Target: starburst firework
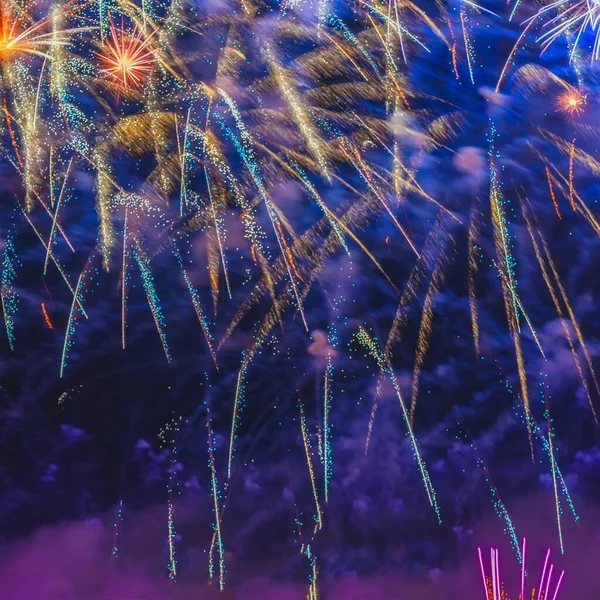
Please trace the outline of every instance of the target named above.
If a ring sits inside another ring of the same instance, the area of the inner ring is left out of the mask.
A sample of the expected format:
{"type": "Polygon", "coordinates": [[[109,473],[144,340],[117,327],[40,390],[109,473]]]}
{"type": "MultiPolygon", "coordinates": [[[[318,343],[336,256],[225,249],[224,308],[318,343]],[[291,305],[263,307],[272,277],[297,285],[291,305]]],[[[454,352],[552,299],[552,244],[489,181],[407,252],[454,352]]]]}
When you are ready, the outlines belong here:
{"type": "Polygon", "coordinates": [[[571,117],[579,115],[584,111],[587,101],[586,95],[578,88],[569,88],[559,95],[556,100],[557,106],[557,111],[565,113],[571,117]]]}
{"type": "Polygon", "coordinates": [[[156,60],[153,52],[150,48],[150,38],[141,31],[134,29],[133,33],[127,33],[122,28],[118,28],[112,24],[110,32],[110,38],[106,40],[103,50],[96,54],[106,73],[118,80],[124,86],[140,87],[145,79],[152,71],[156,60]]]}

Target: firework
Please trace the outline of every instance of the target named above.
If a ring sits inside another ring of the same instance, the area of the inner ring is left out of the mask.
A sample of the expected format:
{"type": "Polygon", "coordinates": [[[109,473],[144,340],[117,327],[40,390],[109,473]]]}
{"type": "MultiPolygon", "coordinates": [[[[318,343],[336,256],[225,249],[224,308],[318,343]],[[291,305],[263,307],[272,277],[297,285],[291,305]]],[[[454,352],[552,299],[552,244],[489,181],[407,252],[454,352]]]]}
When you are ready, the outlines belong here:
{"type": "Polygon", "coordinates": [[[557,12],[556,16],[546,20],[544,24],[546,31],[539,39],[543,42],[543,47],[547,48],[560,37],[575,35],[575,40],[572,45],[570,56],[573,61],[581,37],[588,28],[595,35],[592,51],[592,59],[597,60],[600,56],[600,30],[598,26],[600,22],[600,3],[596,0],[556,0],[540,9],[536,15],[530,19],[530,23],[541,17],[545,19],[548,13],[557,12]]]}
{"type": "Polygon", "coordinates": [[[150,48],[150,38],[145,36],[143,32],[135,30],[130,34],[112,24],[110,30],[110,35],[105,42],[103,50],[96,55],[105,73],[114,78],[125,87],[131,86],[140,87],[151,72],[156,61],[153,52],[150,48]]]}
{"type": "Polygon", "coordinates": [[[579,88],[572,88],[566,90],[556,98],[557,111],[565,113],[570,117],[578,116],[583,112],[587,102],[587,97],[579,88]]]}

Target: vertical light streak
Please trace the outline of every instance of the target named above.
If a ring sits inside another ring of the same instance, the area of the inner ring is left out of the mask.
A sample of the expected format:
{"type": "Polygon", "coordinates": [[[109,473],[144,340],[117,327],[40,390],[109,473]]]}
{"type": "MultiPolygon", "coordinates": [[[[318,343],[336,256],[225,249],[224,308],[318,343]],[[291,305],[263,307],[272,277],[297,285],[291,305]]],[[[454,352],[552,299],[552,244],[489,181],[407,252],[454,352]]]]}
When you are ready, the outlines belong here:
{"type": "Polygon", "coordinates": [[[525,571],[526,557],[526,539],[524,536],[523,540],[522,549],[521,575],[521,591],[520,600],[525,600],[524,589],[525,591],[525,575],[526,569],[525,571]]]}
{"type": "Polygon", "coordinates": [[[234,405],[232,413],[232,422],[230,434],[230,438],[228,460],[228,481],[231,477],[231,469],[234,452],[234,445],[237,435],[237,429],[239,425],[240,417],[244,395],[245,376],[247,372],[247,366],[248,364],[244,355],[243,354],[242,361],[238,375],[234,400],[234,405]]]}
{"type": "Polygon", "coordinates": [[[14,352],[15,336],[15,318],[18,308],[20,299],[15,287],[17,272],[17,268],[22,265],[15,250],[14,241],[15,224],[13,219],[5,237],[2,255],[2,272],[0,280],[0,295],[7,337],[10,349],[14,352]]]}
{"type": "Polygon", "coordinates": [[[479,232],[479,221],[480,213],[473,205],[471,210],[469,230],[468,231],[468,282],[469,304],[474,345],[476,357],[480,357],[479,326],[475,281],[476,275],[479,269],[477,258],[477,248],[476,244],[479,232]]]}
{"type": "Polygon", "coordinates": [[[24,162],[21,156],[15,132],[12,126],[12,122],[13,120],[8,109],[8,106],[6,94],[6,90],[3,90],[3,108],[7,125],[13,148],[16,157],[19,165],[20,170],[24,170],[24,162]]]}
{"type": "Polygon", "coordinates": [[[329,484],[332,472],[331,455],[330,409],[331,397],[331,386],[333,379],[334,366],[332,362],[331,355],[328,355],[325,369],[324,380],[324,392],[323,401],[324,405],[323,414],[323,452],[324,474],[324,498],[326,503],[328,502],[329,484]]]}
{"type": "Polygon", "coordinates": [[[489,600],[488,587],[486,578],[484,565],[483,560],[482,550],[481,547],[478,547],[478,554],[480,567],[480,571],[482,576],[483,584],[486,597],[486,600],[489,600]]]}
{"type": "Polygon", "coordinates": [[[188,151],[188,137],[190,117],[191,115],[192,108],[191,104],[188,108],[181,151],[181,163],[180,186],[180,217],[183,216],[183,206],[188,204],[187,193],[187,173],[188,151]]]}
{"type": "MultiPolygon", "coordinates": [[[[217,547],[219,555],[219,585],[221,592],[224,588],[225,582],[225,572],[224,549],[221,530],[221,510],[219,506],[220,496],[216,469],[214,455],[215,444],[210,415],[210,409],[206,404],[207,418],[206,425],[207,429],[209,460],[209,466],[211,474],[211,487],[213,500],[214,522],[213,526],[217,547]]],[[[211,569],[209,572],[211,579],[213,574],[211,569]]],[[[212,558],[212,547],[211,549],[211,560],[212,558]]]]}
{"type": "Polygon", "coordinates": [[[549,558],[550,554],[550,549],[548,549],[546,555],[542,572],[539,588],[538,593],[537,600],[541,600],[542,596],[542,590],[546,571],[549,558]]]}
{"type": "Polygon", "coordinates": [[[322,513],[319,501],[315,475],[312,462],[311,449],[310,441],[308,437],[304,408],[302,402],[298,399],[298,404],[300,415],[300,424],[308,468],[309,472],[316,509],[316,527],[315,531],[322,529],[322,513]]]}
{"type": "Polygon", "coordinates": [[[378,406],[378,400],[377,395],[381,392],[379,391],[380,387],[378,383],[378,389],[377,394],[373,403],[369,419],[367,434],[365,444],[365,455],[367,455],[369,449],[375,417],[377,412],[378,406]]]}
{"type": "Polygon", "coordinates": [[[40,72],[36,93],[36,95],[33,113],[33,120],[32,127],[35,131],[35,125],[36,125],[39,106],[40,93],[43,76],[47,61],[48,57],[44,55],[44,58],[40,72]]]}
{"type": "Polygon", "coordinates": [[[531,426],[531,413],[526,370],[520,337],[519,310],[524,314],[517,295],[517,287],[514,269],[515,262],[510,250],[510,235],[508,231],[508,223],[504,208],[505,200],[502,193],[498,174],[495,163],[497,152],[495,145],[498,134],[494,121],[490,119],[490,129],[487,135],[489,146],[488,153],[490,173],[490,199],[494,242],[499,264],[498,269],[501,281],[506,314],[515,352],[524,410],[526,414],[526,421],[532,461],[534,461],[534,451],[531,426]]]}
{"type": "Polygon", "coordinates": [[[492,549],[493,556],[492,567],[493,577],[493,581],[495,581],[494,592],[494,599],[501,600],[500,595],[500,587],[501,585],[499,571],[499,549],[492,549]]]}
{"type": "Polygon", "coordinates": [[[171,490],[169,491],[168,506],[168,536],[169,552],[168,575],[172,582],[177,580],[177,566],[175,544],[174,544],[176,533],[174,523],[174,509],[171,490]]]}
{"type": "Polygon", "coordinates": [[[96,149],[93,163],[96,167],[97,187],[96,204],[96,208],[99,219],[99,245],[103,260],[103,266],[106,271],[109,271],[110,265],[111,251],[114,245],[114,232],[112,220],[112,213],[110,205],[110,194],[113,185],[108,173],[108,166],[106,162],[103,149],[96,149]]]}
{"type": "Polygon", "coordinates": [[[225,280],[229,298],[231,301],[232,296],[226,260],[221,237],[221,229],[217,215],[209,177],[207,168],[205,166],[204,170],[207,186],[207,190],[216,234],[224,273],[225,280]]]}
{"type": "Polygon", "coordinates": [[[573,180],[574,176],[574,166],[575,148],[576,150],[575,143],[576,139],[574,138],[571,145],[569,156],[569,199],[572,210],[576,211],[574,199],[574,182],[573,180]]]}
{"type": "Polygon", "coordinates": [[[448,27],[451,34],[452,39],[451,54],[453,70],[457,81],[460,81],[460,78],[457,63],[457,44],[454,29],[451,21],[449,17],[447,20],[448,27]]]}
{"type": "Polygon", "coordinates": [[[128,205],[126,202],[125,207],[124,223],[123,238],[122,261],[121,286],[121,327],[122,349],[126,349],[126,333],[127,325],[126,321],[127,311],[127,258],[129,250],[128,247],[128,235],[127,231],[128,217],[128,205]]]}
{"type": "Polygon", "coordinates": [[[317,581],[318,573],[316,557],[313,552],[309,544],[307,544],[304,553],[308,559],[311,570],[309,577],[309,592],[307,596],[307,600],[318,600],[318,592],[317,581]]]}
{"type": "MultiPolygon", "coordinates": [[[[169,561],[167,565],[169,579],[175,583],[177,580],[177,570],[176,549],[175,544],[177,540],[177,535],[175,527],[175,510],[173,497],[180,494],[179,487],[179,483],[176,478],[178,457],[178,452],[176,444],[176,435],[179,431],[179,424],[176,419],[172,419],[159,434],[163,441],[168,443],[170,447],[170,465],[167,472],[167,480],[166,487],[168,495],[167,508],[168,508],[167,519],[167,527],[169,551],[169,561]],[[169,433],[170,437],[167,441],[162,437],[169,433]]],[[[183,420],[180,416],[179,421],[183,420]]]]}
{"type": "Polygon", "coordinates": [[[460,17],[462,30],[466,56],[468,68],[470,76],[471,82],[474,86],[474,76],[471,56],[472,50],[470,42],[468,38],[467,30],[466,25],[465,12],[461,7],[460,13],[460,17]]]}
{"type": "Polygon", "coordinates": [[[557,479],[556,466],[554,455],[554,451],[552,439],[552,427],[550,418],[548,414],[548,443],[551,468],[555,500],[555,506],[556,512],[559,543],[562,555],[564,552],[564,548],[562,531],[561,516],[562,513],[559,500],[557,479]]]}

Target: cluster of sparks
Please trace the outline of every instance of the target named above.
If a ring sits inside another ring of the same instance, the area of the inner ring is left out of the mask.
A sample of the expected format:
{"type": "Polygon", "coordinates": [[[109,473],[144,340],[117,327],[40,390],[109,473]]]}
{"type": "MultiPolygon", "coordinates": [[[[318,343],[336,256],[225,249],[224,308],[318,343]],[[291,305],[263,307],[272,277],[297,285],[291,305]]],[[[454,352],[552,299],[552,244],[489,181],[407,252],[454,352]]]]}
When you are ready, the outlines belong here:
{"type": "MultiPolygon", "coordinates": [[[[58,270],[70,308],[64,331],[60,376],[66,371],[80,321],[90,319],[86,307],[106,272],[118,274],[121,300],[121,344],[126,348],[129,293],[140,282],[167,362],[172,360],[166,314],[152,264],[156,255],[171,251],[212,362],[219,370],[219,350],[243,320],[267,299],[269,310],[254,326],[251,344],[242,353],[233,406],[225,482],[231,479],[250,366],[286,314],[295,313],[307,334],[312,328],[305,302],[329,259],[340,254],[364,258],[400,299],[387,339],[379,341],[364,325],[353,325],[355,338],[377,364],[377,390],[385,380],[392,385],[403,414],[404,426],[429,504],[440,522],[442,513],[415,429],[421,369],[429,347],[436,297],[442,288],[455,244],[449,224],[464,226],[468,231],[469,305],[475,354],[483,358],[477,288],[483,255],[490,259],[498,275],[518,376],[518,396],[533,455],[536,440],[550,458],[560,535],[560,494],[572,502],[555,458],[551,418],[545,405],[548,434],[542,434],[534,417],[522,338],[527,329],[544,359],[546,355],[519,287],[511,226],[518,217],[526,227],[539,268],[564,331],[594,417],[593,398],[600,390],[584,338],[531,201],[524,195],[505,196],[495,115],[505,104],[502,85],[522,95],[553,94],[556,110],[572,118],[583,116],[588,100],[576,51],[571,52],[576,78],[572,84],[536,64],[515,67],[515,56],[538,20],[543,21],[541,38],[547,45],[564,35],[575,49],[589,29],[596,34],[591,57],[599,57],[600,3],[560,0],[547,4],[526,25],[501,72],[495,90],[480,89],[489,106],[487,148],[456,151],[454,164],[471,182],[481,166],[489,183],[489,226],[494,244],[482,242],[484,200],[476,193],[467,224],[428,193],[418,181],[419,169],[428,153],[448,150],[467,119],[458,107],[440,112],[414,109],[421,97],[410,81],[411,60],[432,52],[433,41],[448,46],[448,72],[459,84],[474,89],[480,64],[473,38],[478,21],[502,18],[467,0],[431,15],[412,2],[362,2],[335,15],[327,2],[319,2],[314,30],[295,16],[303,2],[284,2],[275,13],[278,22],[257,40],[247,38],[262,5],[244,1],[228,15],[200,15],[182,2],[57,2],[41,18],[34,3],[0,0],[0,88],[2,107],[1,152],[22,183],[13,220],[4,237],[0,292],[8,343],[14,350],[16,338],[18,259],[15,221],[18,217],[35,235],[44,253],[43,272],[58,270]],[[403,290],[360,236],[375,214],[389,221],[415,262],[403,290]],[[71,206],[83,201],[77,179],[94,179],[97,243],[82,264],[74,266],[77,254],[66,217],[71,206]],[[409,307],[426,283],[409,402],[402,396],[393,365],[393,351],[404,335],[409,307]],[[247,292],[220,340],[215,339],[213,321],[221,304],[239,297],[228,268],[233,257],[228,238],[235,226],[243,230],[247,292]],[[318,217],[301,233],[277,194],[280,184],[291,181],[316,208],[318,217]],[[191,274],[197,231],[205,234],[207,284],[213,316],[191,274]],[[432,227],[417,237],[401,214],[409,201],[422,203],[438,214],[432,227]],[[319,38],[308,52],[286,55],[286,38],[319,38]],[[179,43],[180,38],[212,39],[218,47],[187,53],[179,43]],[[118,162],[125,154],[136,169],[151,164],[149,176],[130,178],[118,162]],[[332,200],[323,190],[338,185],[352,200],[332,200]],[[360,109],[366,101],[383,106],[385,118],[360,109]],[[373,160],[375,148],[390,159],[389,171],[373,160]],[[161,238],[161,250],[149,246],[153,236],[161,238]]],[[[315,506],[315,523],[308,536],[312,541],[322,527],[332,481],[332,404],[341,326],[344,297],[333,299],[335,321],[310,353],[324,359],[322,420],[317,423],[317,448],[322,470],[314,456],[309,412],[299,403],[301,434],[315,506]]],[[[600,174],[600,165],[573,140],[538,126],[536,133],[570,161],[567,174],[538,148],[530,148],[559,219],[568,211],[582,218],[600,235],[600,226],[577,192],[575,164],[600,174]]],[[[223,499],[217,471],[215,435],[207,404],[208,453],[214,516],[210,574],[216,575],[213,556],[218,554],[220,588],[226,574],[221,526],[223,499]]],[[[168,484],[169,576],[176,580],[174,487],[168,484]]],[[[317,598],[317,559],[309,541],[301,548],[311,567],[310,598],[317,598]]],[[[496,555],[492,554],[492,600],[502,598],[496,555]]],[[[40,304],[46,326],[56,332],[60,327],[47,302],[40,304]]],[[[538,597],[555,600],[550,593],[551,567],[546,581],[543,574],[538,597]]],[[[366,437],[366,453],[378,405],[375,399],[366,437]]],[[[511,522],[490,483],[501,517],[511,522]]],[[[511,5],[509,19],[518,14],[518,1],[511,5]]],[[[119,555],[116,530],[113,555],[119,555]]]]}

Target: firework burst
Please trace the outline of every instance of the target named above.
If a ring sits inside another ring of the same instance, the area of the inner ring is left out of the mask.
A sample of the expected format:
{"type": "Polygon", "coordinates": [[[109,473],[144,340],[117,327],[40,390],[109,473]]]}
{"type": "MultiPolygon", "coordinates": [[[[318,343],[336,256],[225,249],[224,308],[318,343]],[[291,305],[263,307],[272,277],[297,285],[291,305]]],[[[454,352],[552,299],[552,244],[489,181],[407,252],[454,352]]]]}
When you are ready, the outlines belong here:
{"type": "Polygon", "coordinates": [[[128,33],[112,24],[109,37],[105,42],[104,47],[101,52],[96,53],[105,73],[116,80],[125,87],[141,87],[144,81],[152,71],[156,60],[153,52],[150,47],[151,39],[136,28],[132,33],[128,33]]]}
{"type": "Polygon", "coordinates": [[[559,112],[565,113],[570,117],[578,116],[584,111],[587,101],[586,95],[578,88],[569,88],[559,95],[556,100],[557,110],[559,112]]]}
{"type": "Polygon", "coordinates": [[[543,28],[547,30],[539,39],[543,44],[545,50],[561,36],[574,37],[571,47],[571,59],[574,58],[581,38],[588,28],[594,35],[594,39],[591,57],[596,61],[600,56],[600,4],[600,0],[556,0],[539,10],[528,22],[532,22],[539,18],[546,19],[548,13],[556,11],[557,15],[545,22],[543,28]]]}
{"type": "Polygon", "coordinates": [[[25,54],[41,56],[47,59],[48,55],[45,50],[54,43],[51,38],[51,34],[43,33],[43,29],[47,24],[47,19],[43,19],[27,27],[22,26],[19,19],[15,15],[11,16],[4,5],[0,3],[0,61],[4,61],[20,54],[25,54]]]}

